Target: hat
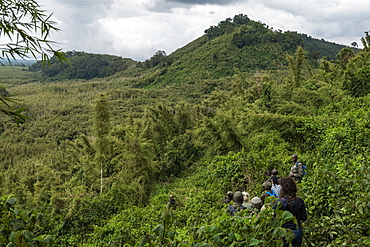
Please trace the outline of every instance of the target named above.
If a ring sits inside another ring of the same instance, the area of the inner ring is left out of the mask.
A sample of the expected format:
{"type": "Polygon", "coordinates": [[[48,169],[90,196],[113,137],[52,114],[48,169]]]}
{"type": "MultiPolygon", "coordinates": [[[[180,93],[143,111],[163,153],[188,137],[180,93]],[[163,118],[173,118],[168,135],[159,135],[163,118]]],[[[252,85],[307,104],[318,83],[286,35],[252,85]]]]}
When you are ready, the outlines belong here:
{"type": "Polygon", "coordinates": [[[262,185],[263,188],[266,189],[271,189],[272,185],[272,183],[270,182],[264,182],[262,185]]]}
{"type": "Polygon", "coordinates": [[[243,196],[244,196],[243,199],[245,201],[249,201],[250,197],[249,193],[246,192],[242,192],[243,196]]]}
{"type": "Polygon", "coordinates": [[[262,201],[261,198],[257,197],[253,197],[255,198],[252,198],[251,203],[253,208],[255,208],[260,209],[262,205],[262,201]]]}
{"type": "Polygon", "coordinates": [[[234,202],[243,202],[243,197],[245,196],[241,193],[243,192],[238,191],[234,193],[233,198],[234,202]]]}
{"type": "Polygon", "coordinates": [[[174,195],[170,195],[170,198],[176,197],[174,195]]]}
{"type": "Polygon", "coordinates": [[[233,195],[233,192],[232,191],[228,191],[227,194],[228,195],[233,195]]]}

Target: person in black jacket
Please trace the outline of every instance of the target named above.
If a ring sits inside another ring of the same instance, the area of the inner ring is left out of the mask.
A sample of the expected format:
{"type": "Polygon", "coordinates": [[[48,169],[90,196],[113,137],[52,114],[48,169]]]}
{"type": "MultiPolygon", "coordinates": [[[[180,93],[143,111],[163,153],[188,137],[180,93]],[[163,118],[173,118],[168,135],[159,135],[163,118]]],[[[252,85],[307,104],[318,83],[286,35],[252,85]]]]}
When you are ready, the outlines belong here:
{"type": "MultiPolygon", "coordinates": [[[[297,220],[297,224],[295,224],[293,220],[283,224],[282,227],[290,229],[294,232],[295,236],[294,240],[292,242],[293,247],[300,247],[302,243],[303,235],[302,226],[302,222],[307,220],[306,208],[303,200],[296,196],[297,192],[297,185],[295,180],[291,177],[282,178],[281,183],[282,188],[280,192],[281,194],[281,198],[277,200],[276,208],[279,203],[281,203],[281,210],[288,211],[293,214],[297,220]]],[[[288,247],[289,243],[284,242],[284,247],[288,247]]]]}
{"type": "Polygon", "coordinates": [[[170,197],[168,201],[167,206],[166,206],[169,211],[171,209],[176,210],[176,202],[175,197],[174,195],[170,195],[170,197]]]}

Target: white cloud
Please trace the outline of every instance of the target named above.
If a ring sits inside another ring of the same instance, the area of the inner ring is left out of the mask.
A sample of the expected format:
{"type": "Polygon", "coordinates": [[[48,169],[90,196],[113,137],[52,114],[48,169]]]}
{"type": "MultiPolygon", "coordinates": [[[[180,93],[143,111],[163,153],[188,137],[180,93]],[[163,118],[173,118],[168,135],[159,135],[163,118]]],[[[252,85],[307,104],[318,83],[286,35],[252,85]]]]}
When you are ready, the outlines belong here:
{"type": "Polygon", "coordinates": [[[329,41],[348,45],[354,41],[360,44],[360,39],[370,27],[370,1],[330,0],[323,1],[315,0],[298,0],[294,1],[282,0],[236,0],[232,1],[218,0],[193,0],[189,1],[181,0],[38,0],[49,12],[54,12],[53,17],[58,22],[58,26],[63,31],[52,35],[52,39],[61,42],[62,50],[73,50],[104,54],[111,54],[141,60],[149,59],[157,50],[164,50],[168,54],[183,46],[204,34],[204,30],[227,18],[242,13],[247,15],[251,19],[257,21],[259,20],[276,29],[296,31],[317,38],[323,38],[329,41]]]}

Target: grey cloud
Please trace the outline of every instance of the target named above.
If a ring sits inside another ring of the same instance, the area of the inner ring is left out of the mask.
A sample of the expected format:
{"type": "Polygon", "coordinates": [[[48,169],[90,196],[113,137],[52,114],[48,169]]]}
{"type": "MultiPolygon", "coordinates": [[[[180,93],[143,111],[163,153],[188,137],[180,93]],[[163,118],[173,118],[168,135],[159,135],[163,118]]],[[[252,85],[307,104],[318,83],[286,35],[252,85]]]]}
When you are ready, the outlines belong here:
{"type": "Polygon", "coordinates": [[[225,5],[229,5],[235,2],[240,2],[240,0],[164,0],[167,2],[171,2],[187,4],[192,4],[190,5],[196,4],[203,5],[208,4],[225,5]]]}
{"type": "Polygon", "coordinates": [[[245,2],[249,0],[196,0],[156,0],[154,6],[149,9],[150,11],[157,12],[169,13],[175,8],[181,8],[188,9],[195,5],[204,5],[208,4],[215,5],[224,6],[234,4],[232,3],[245,2]]]}
{"type": "Polygon", "coordinates": [[[79,1],[73,0],[54,0],[55,3],[62,5],[66,5],[71,7],[75,7],[79,8],[82,7],[82,8],[95,6],[98,5],[104,5],[106,6],[111,5],[116,1],[114,0],[77,0],[79,1]]]}
{"type": "MultiPolygon", "coordinates": [[[[307,34],[316,38],[323,38],[326,40],[348,45],[353,41],[359,42],[359,38],[363,36],[364,30],[361,31],[361,27],[368,27],[370,23],[369,17],[370,2],[366,1],[359,2],[349,1],[326,0],[326,1],[313,0],[305,2],[299,1],[273,0],[261,0],[260,3],[270,11],[267,12],[275,11],[277,15],[291,14],[291,20],[285,18],[282,23],[282,20],[278,21],[280,28],[284,30],[292,30],[307,34]]],[[[267,18],[263,21],[276,27],[276,21],[272,18],[267,18]]]]}
{"type": "MultiPolygon", "coordinates": [[[[58,20],[58,27],[61,31],[52,35],[51,39],[60,42],[59,47],[65,51],[72,50],[100,53],[103,48],[110,46],[109,34],[101,35],[103,31],[101,23],[98,20],[108,15],[114,0],[81,0],[77,1],[73,0],[40,0],[40,4],[47,1],[47,4],[52,7],[46,8],[48,11],[53,12],[53,19],[58,20]]],[[[108,52],[107,48],[104,52],[108,52]]]]}

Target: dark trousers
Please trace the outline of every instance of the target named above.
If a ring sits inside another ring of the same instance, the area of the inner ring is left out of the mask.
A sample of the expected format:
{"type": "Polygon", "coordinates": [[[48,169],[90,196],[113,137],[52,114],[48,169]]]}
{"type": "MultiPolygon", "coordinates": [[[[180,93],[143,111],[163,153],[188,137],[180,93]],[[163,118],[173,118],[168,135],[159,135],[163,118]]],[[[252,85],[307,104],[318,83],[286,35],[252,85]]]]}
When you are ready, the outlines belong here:
{"type": "MultiPolygon", "coordinates": [[[[294,240],[291,243],[292,246],[297,247],[301,247],[302,244],[303,234],[302,228],[298,228],[300,229],[294,230],[293,231],[295,235],[295,236],[294,240]]],[[[291,245],[288,243],[284,243],[284,247],[288,247],[291,245]]]]}

